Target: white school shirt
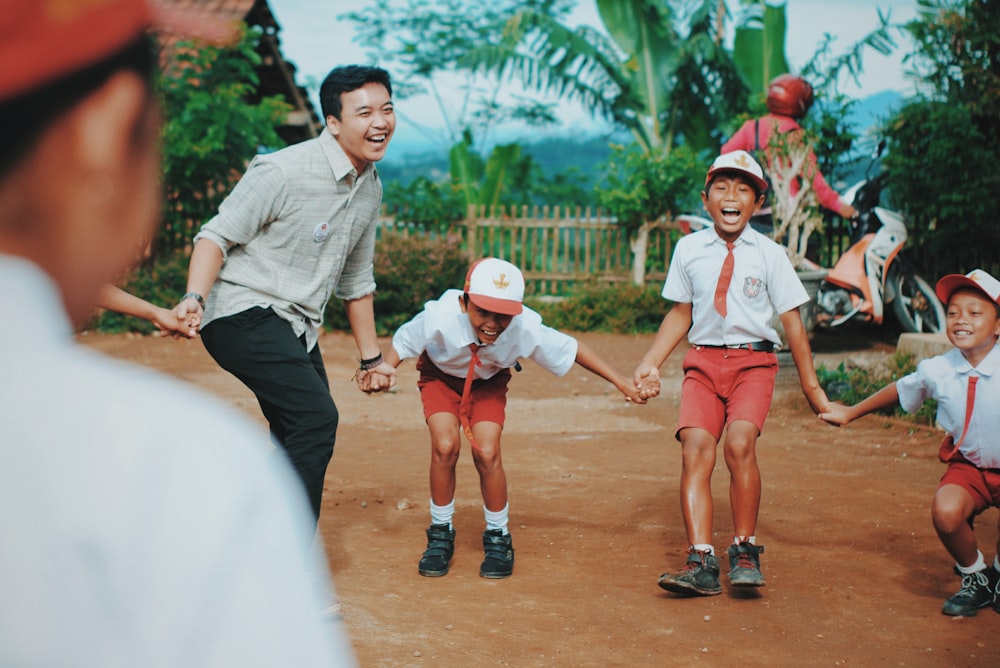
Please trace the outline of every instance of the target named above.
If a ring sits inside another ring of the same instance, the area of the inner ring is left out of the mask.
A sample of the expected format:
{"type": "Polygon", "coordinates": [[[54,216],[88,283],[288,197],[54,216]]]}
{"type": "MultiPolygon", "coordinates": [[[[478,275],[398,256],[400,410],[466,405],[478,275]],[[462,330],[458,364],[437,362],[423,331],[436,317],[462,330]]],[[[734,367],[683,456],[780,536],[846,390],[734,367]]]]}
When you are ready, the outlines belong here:
{"type": "MultiPolygon", "coordinates": [[[[465,378],[471,358],[470,344],[480,343],[466,313],[462,312],[459,302],[464,291],[453,289],[445,292],[439,299],[427,302],[423,310],[394,333],[392,345],[401,359],[417,357],[426,351],[431,361],[444,373],[459,378],[465,378]]],[[[578,345],[576,339],[543,324],[541,315],[525,306],[522,313],[512,319],[509,327],[491,344],[485,345],[478,350],[480,365],[476,367],[475,376],[479,379],[490,378],[503,369],[512,368],[520,358],[529,359],[558,376],[566,375],[575,362],[578,345]]]]}
{"type": "Polygon", "coordinates": [[[734,245],[734,272],[727,295],[727,317],[723,318],[715,309],[714,296],[721,269],[727,253],[726,244],[711,227],[683,237],[677,242],[662,292],[664,298],[674,303],[692,303],[692,325],[687,335],[691,345],[734,345],[766,340],[780,345],[780,337],[770,323],[776,312],[780,314],[796,308],[810,300],[783,247],[747,225],[734,245]]]}
{"type": "Polygon", "coordinates": [[[319,616],[329,581],[321,550],[312,550],[313,524],[302,487],[279,450],[272,449],[265,429],[195,387],[144,368],[117,361],[77,344],[55,285],[39,268],[21,259],[0,254],[0,301],[18,320],[0,330],[0,666],[72,666],[80,668],[157,668],[239,666],[356,666],[345,632],[319,616]]]}
{"type": "Polygon", "coordinates": [[[975,403],[969,428],[959,449],[962,455],[971,463],[981,468],[1000,468],[1000,365],[1000,347],[995,346],[978,367],[973,368],[957,348],[943,354],[921,361],[916,371],[898,380],[896,384],[901,407],[908,412],[915,412],[928,398],[937,401],[937,422],[956,442],[961,438],[965,422],[968,380],[971,375],[979,376],[976,387],[975,403]]]}

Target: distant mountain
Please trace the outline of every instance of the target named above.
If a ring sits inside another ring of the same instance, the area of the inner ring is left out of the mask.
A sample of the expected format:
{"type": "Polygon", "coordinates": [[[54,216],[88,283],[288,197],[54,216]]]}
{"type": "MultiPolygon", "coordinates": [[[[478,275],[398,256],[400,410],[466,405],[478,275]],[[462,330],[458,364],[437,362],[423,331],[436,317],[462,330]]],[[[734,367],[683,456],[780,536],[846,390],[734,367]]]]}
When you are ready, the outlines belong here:
{"type": "Polygon", "coordinates": [[[877,133],[877,128],[885,123],[893,114],[899,110],[906,100],[901,94],[895,91],[887,90],[872,95],[860,100],[852,108],[848,118],[850,124],[858,135],[863,138],[871,137],[877,133]]]}
{"type": "MultiPolygon", "coordinates": [[[[610,143],[629,143],[631,135],[624,134],[613,136],[593,131],[572,135],[549,135],[533,141],[521,141],[523,151],[532,156],[548,176],[564,173],[574,167],[592,184],[598,180],[611,155],[610,143]]],[[[859,136],[854,152],[855,166],[842,169],[841,181],[851,183],[868,163],[868,158],[880,138],[878,130],[906,101],[900,93],[886,90],[859,100],[850,111],[848,123],[859,136]]],[[[400,181],[407,183],[420,174],[434,179],[446,178],[449,171],[449,159],[447,148],[431,148],[426,144],[404,144],[391,148],[387,156],[378,166],[380,176],[386,181],[400,181]]]]}

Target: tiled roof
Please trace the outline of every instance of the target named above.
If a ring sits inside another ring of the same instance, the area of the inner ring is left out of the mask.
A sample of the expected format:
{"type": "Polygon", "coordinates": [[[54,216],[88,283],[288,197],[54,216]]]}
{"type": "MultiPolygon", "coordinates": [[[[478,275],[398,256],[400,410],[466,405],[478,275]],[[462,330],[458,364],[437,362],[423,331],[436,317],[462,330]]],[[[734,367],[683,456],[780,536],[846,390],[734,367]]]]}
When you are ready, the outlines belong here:
{"type": "MultiPolygon", "coordinates": [[[[184,12],[187,19],[203,15],[206,23],[214,22],[225,23],[244,21],[249,25],[261,27],[264,33],[258,51],[263,61],[258,68],[261,96],[282,95],[293,108],[286,125],[278,131],[287,143],[293,143],[316,135],[322,126],[319,118],[305,90],[295,80],[296,66],[285,59],[280,49],[280,28],[266,0],[152,0],[159,6],[184,12]]],[[[165,53],[169,53],[169,47],[179,39],[169,34],[160,37],[165,53]]]]}

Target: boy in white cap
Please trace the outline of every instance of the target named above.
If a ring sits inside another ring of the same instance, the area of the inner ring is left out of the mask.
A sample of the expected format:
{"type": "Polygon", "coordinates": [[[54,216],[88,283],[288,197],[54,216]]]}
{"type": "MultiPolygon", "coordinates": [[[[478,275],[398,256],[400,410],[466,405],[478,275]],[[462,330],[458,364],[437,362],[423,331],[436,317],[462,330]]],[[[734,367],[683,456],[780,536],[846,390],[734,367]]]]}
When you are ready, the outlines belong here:
{"type": "Polygon", "coordinates": [[[731,585],[756,588],[765,584],[759,561],[763,548],[755,543],[762,482],[754,451],[771,403],[778,365],[775,353],[781,339],[770,323],[776,311],[787,336],[803,392],[814,411],[826,410],[829,403],[817,379],[808,338],[798,310],[809,298],[782,246],[752,229],[747,223],[761,205],[767,184],[759,164],[744,150],[719,155],[708,171],[702,201],[715,226],[681,238],[676,247],[661,295],[673,303],[652,344],[635,371],[633,381],[647,398],[658,393],[658,369],[686,335],[692,348],[686,353],[678,426],[674,436],[682,443],[681,503],[689,547],[685,567],[678,573],[663,573],[658,582],[663,589],[685,595],[715,595],[721,593],[719,564],[713,544],[713,505],[711,478],[716,462],[717,445],[725,431],[723,450],[729,472],[734,538],[728,550],[731,585]]]}
{"type": "Polygon", "coordinates": [[[939,539],[956,562],[955,570],[962,578],[961,589],[945,601],[941,613],[954,616],[975,616],[979,609],[992,605],[1000,613],[997,591],[1000,580],[1000,557],[995,557],[991,568],[978,548],[973,526],[975,517],[990,507],[1000,507],[1000,413],[1000,349],[996,346],[1000,332],[1000,281],[981,269],[965,275],[953,274],[944,276],[936,286],[936,294],[947,307],[946,331],[948,339],[956,347],[943,354],[920,362],[916,370],[851,407],[836,403],[819,417],[834,425],[846,424],[870,412],[898,404],[907,412],[917,411],[928,398],[937,401],[937,421],[948,433],[939,451],[939,457],[947,466],[932,503],[932,519],[939,539]]]}
{"type": "Polygon", "coordinates": [[[428,544],[418,566],[419,574],[432,578],[448,573],[454,550],[455,533],[452,522],[455,507],[456,467],[461,449],[461,432],[469,438],[483,496],[486,527],[483,537],[485,557],[479,572],[483,578],[504,578],[513,574],[514,552],[508,526],[508,502],[506,476],[501,461],[500,439],[505,417],[506,394],[512,368],[518,368],[518,358],[527,358],[556,375],[565,375],[575,362],[612,383],[632,402],[645,403],[637,388],[582,342],[543,324],[539,313],[523,306],[524,280],[521,271],[511,263],[495,258],[485,258],[474,263],[467,274],[464,290],[450,289],[437,300],[426,303],[424,310],[398,329],[384,360],[395,368],[406,358],[418,357],[419,387],[432,447],[430,474],[431,500],[430,504],[431,524],[426,531],[428,544]]]}

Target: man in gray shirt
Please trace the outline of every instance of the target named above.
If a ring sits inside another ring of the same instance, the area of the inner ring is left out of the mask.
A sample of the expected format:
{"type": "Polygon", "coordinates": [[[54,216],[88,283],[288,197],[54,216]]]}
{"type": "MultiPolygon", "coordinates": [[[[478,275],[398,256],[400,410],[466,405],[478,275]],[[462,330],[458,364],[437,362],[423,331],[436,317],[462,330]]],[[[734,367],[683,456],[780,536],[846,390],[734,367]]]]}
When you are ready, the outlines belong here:
{"type": "Polygon", "coordinates": [[[304,484],[315,516],[319,517],[324,477],[333,449],[339,419],[317,342],[324,309],[331,294],[343,301],[360,356],[365,389],[379,389],[395,384],[394,368],[382,362],[375,329],[373,259],[382,188],[374,163],[383,158],[396,125],[388,73],[380,68],[351,65],[332,70],[319,89],[325,128],[319,137],[253,159],[242,179],[196,236],[189,268],[187,292],[175,310],[179,317],[200,318],[202,341],[215,360],[254,391],[275,440],[283,447],[304,484]]]}

